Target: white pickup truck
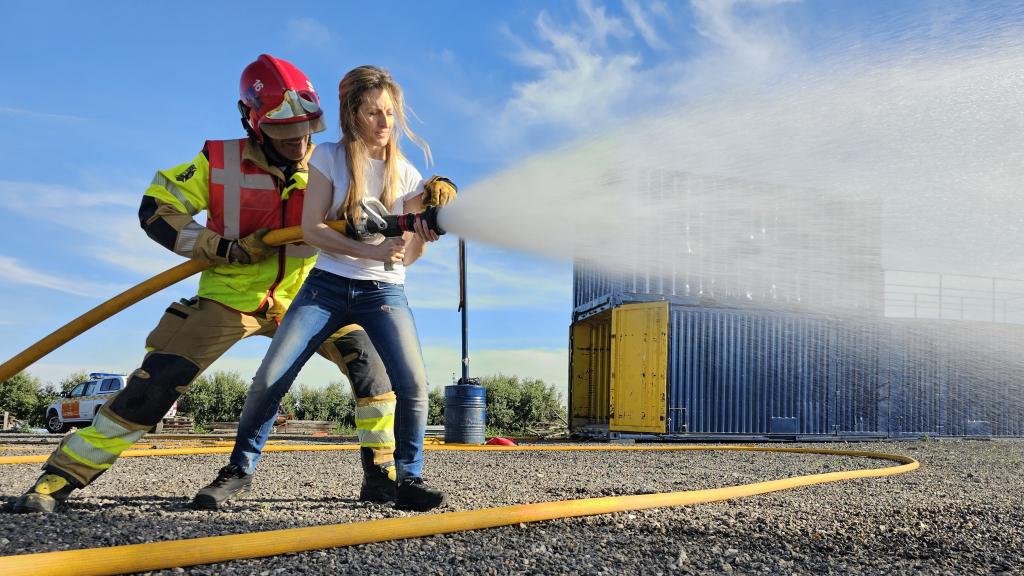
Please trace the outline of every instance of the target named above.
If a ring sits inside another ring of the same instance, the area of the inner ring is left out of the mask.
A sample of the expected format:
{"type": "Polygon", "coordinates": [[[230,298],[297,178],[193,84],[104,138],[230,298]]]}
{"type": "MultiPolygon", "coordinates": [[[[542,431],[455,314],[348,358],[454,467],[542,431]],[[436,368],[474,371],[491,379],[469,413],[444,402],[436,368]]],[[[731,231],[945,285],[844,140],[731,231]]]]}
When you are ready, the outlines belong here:
{"type": "MultiPolygon", "coordinates": [[[[47,407],[46,426],[50,433],[64,433],[72,427],[83,427],[91,424],[101,406],[126,386],[126,376],[122,374],[100,373],[89,373],[89,380],[76,385],[70,392],[64,393],[47,407]]],[[[176,416],[176,402],[164,417],[176,416]]]]}

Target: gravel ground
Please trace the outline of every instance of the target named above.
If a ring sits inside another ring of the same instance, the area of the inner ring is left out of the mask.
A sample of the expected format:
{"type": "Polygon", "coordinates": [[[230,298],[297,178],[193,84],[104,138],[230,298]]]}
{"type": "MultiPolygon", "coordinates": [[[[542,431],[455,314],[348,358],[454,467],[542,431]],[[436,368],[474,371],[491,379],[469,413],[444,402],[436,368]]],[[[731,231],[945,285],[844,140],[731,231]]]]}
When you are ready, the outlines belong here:
{"type": "MultiPolygon", "coordinates": [[[[934,441],[808,445],[815,447],[873,450],[911,455],[923,463],[918,471],[886,478],[848,481],[711,504],[564,520],[165,571],[158,573],[233,574],[653,574],[1024,574],[1024,484],[1019,476],[1024,462],[1024,441],[934,441]]],[[[186,506],[195,492],[215,476],[227,455],[124,459],[89,488],[76,494],[65,513],[48,517],[4,515],[0,524],[0,554],[16,554],[246,532],[411,515],[388,506],[358,503],[358,455],[354,452],[267,453],[250,491],[219,512],[195,512],[186,506]]],[[[788,454],[713,452],[551,452],[494,453],[433,451],[426,454],[428,480],[449,493],[448,511],[541,501],[717,487],[804,474],[879,466],[881,462],[853,458],[788,454]]],[[[36,465],[0,465],[0,495],[9,500],[21,493],[38,474],[36,465]]],[[[0,455],[21,455],[39,450],[0,448],[0,455]]]]}

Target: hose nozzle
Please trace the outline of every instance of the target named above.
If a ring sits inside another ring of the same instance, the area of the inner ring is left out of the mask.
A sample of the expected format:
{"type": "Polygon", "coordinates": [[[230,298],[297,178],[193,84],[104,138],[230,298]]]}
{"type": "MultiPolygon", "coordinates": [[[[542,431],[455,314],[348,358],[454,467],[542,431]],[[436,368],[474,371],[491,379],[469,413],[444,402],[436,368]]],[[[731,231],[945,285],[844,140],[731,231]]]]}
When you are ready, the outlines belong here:
{"type": "Polygon", "coordinates": [[[429,229],[440,235],[444,236],[445,232],[438,223],[438,207],[431,206],[421,213],[410,213],[399,215],[388,214],[387,210],[377,199],[363,199],[364,217],[357,222],[348,222],[346,233],[350,236],[359,240],[365,241],[379,234],[385,237],[398,237],[404,232],[415,232],[414,226],[417,219],[424,219],[429,229]]]}
{"type": "Polygon", "coordinates": [[[380,220],[368,219],[366,223],[367,232],[379,233],[387,237],[394,237],[399,236],[404,232],[413,232],[415,222],[419,219],[424,219],[429,229],[440,235],[444,235],[445,231],[440,226],[438,222],[438,207],[431,206],[421,213],[410,213],[399,215],[386,215],[380,220]]]}

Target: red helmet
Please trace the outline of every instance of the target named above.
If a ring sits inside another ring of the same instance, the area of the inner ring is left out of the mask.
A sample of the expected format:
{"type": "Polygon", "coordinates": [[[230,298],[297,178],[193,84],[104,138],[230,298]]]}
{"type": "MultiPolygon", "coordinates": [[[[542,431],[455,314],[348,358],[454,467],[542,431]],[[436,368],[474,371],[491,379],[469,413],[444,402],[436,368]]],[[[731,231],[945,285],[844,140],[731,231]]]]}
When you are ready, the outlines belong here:
{"type": "Polygon", "coordinates": [[[241,76],[240,85],[240,110],[243,115],[243,122],[251,130],[258,141],[262,142],[264,134],[275,139],[287,139],[300,137],[325,130],[318,98],[313,86],[304,73],[287,61],[263,53],[257,60],[246,67],[241,76]]]}

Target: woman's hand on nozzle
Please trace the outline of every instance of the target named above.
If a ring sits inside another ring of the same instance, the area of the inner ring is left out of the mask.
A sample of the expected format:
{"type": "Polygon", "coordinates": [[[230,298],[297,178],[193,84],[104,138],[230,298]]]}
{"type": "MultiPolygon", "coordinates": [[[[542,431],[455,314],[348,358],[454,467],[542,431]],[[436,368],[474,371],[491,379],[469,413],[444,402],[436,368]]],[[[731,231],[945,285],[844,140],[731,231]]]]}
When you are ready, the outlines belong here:
{"type": "Polygon", "coordinates": [[[430,228],[422,214],[416,216],[416,218],[413,225],[415,234],[424,242],[432,242],[437,241],[440,237],[435,231],[430,228]]]}
{"type": "Polygon", "coordinates": [[[402,237],[396,237],[392,238],[386,238],[382,243],[377,245],[373,259],[382,261],[386,263],[396,263],[400,264],[404,261],[406,242],[402,237]]]}

